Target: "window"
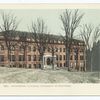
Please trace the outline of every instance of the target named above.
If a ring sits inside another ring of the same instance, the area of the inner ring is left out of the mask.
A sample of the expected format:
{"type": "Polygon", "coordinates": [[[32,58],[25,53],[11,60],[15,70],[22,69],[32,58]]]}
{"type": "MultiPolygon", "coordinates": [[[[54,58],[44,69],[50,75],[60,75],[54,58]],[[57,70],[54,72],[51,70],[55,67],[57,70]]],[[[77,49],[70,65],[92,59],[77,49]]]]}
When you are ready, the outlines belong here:
{"type": "Polygon", "coordinates": [[[2,44],[1,46],[1,50],[4,50],[4,46],[2,44]]]}
{"type": "Polygon", "coordinates": [[[19,51],[23,51],[24,49],[21,45],[19,48],[19,51]]]}
{"type": "Polygon", "coordinates": [[[80,60],[84,60],[84,57],[82,56],[80,56],[80,60]]]}
{"type": "Polygon", "coordinates": [[[0,55],[0,62],[3,62],[4,60],[4,55],[0,55]]]}
{"type": "Polygon", "coordinates": [[[73,60],[72,55],[70,56],[70,60],[73,60]]]}
{"type": "Polygon", "coordinates": [[[57,62],[57,67],[59,67],[59,64],[57,62]]]}
{"type": "Polygon", "coordinates": [[[50,48],[48,46],[48,52],[50,52],[50,48]]]}
{"type": "Polygon", "coordinates": [[[74,51],[77,55],[79,50],[78,48],[74,48],[74,51]]]}
{"type": "Polygon", "coordinates": [[[65,64],[64,62],[64,66],[65,68],[65,64]]]}
{"type": "Polygon", "coordinates": [[[60,52],[62,52],[62,48],[60,48],[60,52]]]}
{"type": "Polygon", "coordinates": [[[83,53],[85,51],[82,49],[81,48],[80,53],[83,53]]]}
{"type": "Polygon", "coordinates": [[[63,52],[65,52],[65,48],[63,48],[63,52]]]}
{"type": "Polygon", "coordinates": [[[58,52],[58,48],[56,48],[56,52],[58,52]]]}
{"type": "Polygon", "coordinates": [[[34,68],[36,68],[36,64],[34,64],[34,68]]]}
{"type": "Polygon", "coordinates": [[[31,68],[31,64],[29,64],[29,68],[31,68]]]}
{"type": "Polygon", "coordinates": [[[23,67],[23,64],[19,64],[19,68],[23,67]]]}
{"type": "Polygon", "coordinates": [[[31,51],[31,46],[29,46],[28,49],[28,51],[31,51]]]}
{"type": "Polygon", "coordinates": [[[74,60],[78,60],[78,55],[74,55],[74,60]]]}
{"type": "Polygon", "coordinates": [[[60,60],[62,60],[62,55],[60,55],[60,60]]]}
{"type": "Polygon", "coordinates": [[[31,61],[31,55],[28,55],[28,61],[31,61]]]}
{"type": "Polygon", "coordinates": [[[36,47],[33,47],[33,51],[35,52],[36,51],[36,47]]]}
{"type": "Polygon", "coordinates": [[[19,61],[24,61],[24,55],[19,55],[19,61]]]}
{"type": "Polygon", "coordinates": [[[15,55],[10,55],[9,57],[10,61],[15,61],[15,55]]]}
{"type": "Polygon", "coordinates": [[[38,61],[40,61],[40,56],[38,56],[38,61]]]}
{"type": "Polygon", "coordinates": [[[60,63],[60,67],[62,67],[62,63],[60,63]]]}
{"type": "Polygon", "coordinates": [[[65,60],[65,55],[63,55],[63,60],[65,60]]]}
{"type": "Polygon", "coordinates": [[[33,61],[36,61],[36,55],[33,56],[33,61]]]}
{"type": "Polygon", "coordinates": [[[21,61],[21,55],[19,55],[19,61],[21,61]]]}
{"type": "Polygon", "coordinates": [[[41,68],[41,64],[39,64],[39,68],[41,68]]]}

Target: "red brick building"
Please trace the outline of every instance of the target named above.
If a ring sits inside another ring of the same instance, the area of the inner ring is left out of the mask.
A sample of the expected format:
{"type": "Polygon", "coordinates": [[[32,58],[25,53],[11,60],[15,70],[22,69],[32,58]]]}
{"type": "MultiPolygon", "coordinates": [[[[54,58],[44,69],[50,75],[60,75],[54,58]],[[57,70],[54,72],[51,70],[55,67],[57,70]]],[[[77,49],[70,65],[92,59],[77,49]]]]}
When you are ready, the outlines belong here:
{"type": "MultiPolygon", "coordinates": [[[[26,64],[27,66],[27,68],[39,68],[41,67],[40,60],[40,56],[36,46],[36,43],[31,39],[27,37],[27,41],[26,42],[27,46],[25,52],[24,52],[22,47],[21,44],[21,42],[24,40],[20,41],[19,40],[18,36],[14,39],[16,40],[11,40],[14,45],[15,46],[11,46],[11,52],[10,50],[9,61],[8,58],[8,52],[5,42],[4,38],[1,34],[0,39],[0,65],[3,66],[7,66],[9,64],[14,67],[23,67],[23,64],[26,64]],[[24,57],[25,55],[25,59],[24,57]]],[[[79,70],[83,70],[84,68],[84,64],[85,60],[84,55],[84,51],[85,45],[84,47],[84,42],[79,40],[73,39],[72,47],[71,48],[70,63],[70,67],[74,69],[77,67],[75,66],[77,66],[79,70]],[[75,49],[77,48],[78,50],[78,56],[76,57],[75,49]]],[[[66,52],[65,46],[63,41],[64,40],[59,37],[61,36],[54,36],[55,38],[54,42],[54,46],[55,50],[54,57],[55,66],[60,67],[66,67],[65,63],[66,61],[65,50],[66,52]]],[[[44,66],[52,64],[50,63],[51,61],[52,55],[49,47],[51,46],[48,46],[46,49],[46,50],[43,57],[43,62],[44,66]]],[[[20,34],[25,32],[19,32],[20,34]]],[[[30,37],[30,33],[28,36],[30,37]]],[[[26,33],[28,34],[27,31],[26,33]]],[[[51,44],[47,44],[49,45],[51,44]]]]}

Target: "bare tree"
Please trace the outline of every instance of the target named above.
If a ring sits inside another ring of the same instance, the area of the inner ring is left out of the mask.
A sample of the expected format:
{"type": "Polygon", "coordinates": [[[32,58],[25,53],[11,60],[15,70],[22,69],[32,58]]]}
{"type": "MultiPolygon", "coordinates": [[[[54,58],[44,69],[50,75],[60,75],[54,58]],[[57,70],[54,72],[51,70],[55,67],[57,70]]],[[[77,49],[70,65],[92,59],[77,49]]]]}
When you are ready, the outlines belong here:
{"type": "Polygon", "coordinates": [[[20,50],[23,52],[23,60],[24,62],[23,67],[26,68],[27,66],[26,67],[27,55],[27,48],[29,44],[29,41],[27,40],[30,34],[23,32],[20,34],[19,35],[20,50]]]}
{"type": "Polygon", "coordinates": [[[100,36],[100,25],[99,25],[95,28],[94,33],[92,37],[93,39],[92,38],[93,44],[97,42],[100,36]]]}
{"type": "Polygon", "coordinates": [[[85,26],[84,24],[80,30],[81,36],[83,40],[84,41],[86,46],[86,50],[91,49],[91,46],[89,42],[90,42],[91,37],[93,30],[93,26],[91,24],[87,25],[89,24],[85,24],[85,26]]]}
{"type": "Polygon", "coordinates": [[[69,60],[70,62],[70,49],[72,44],[73,38],[74,33],[77,27],[78,27],[81,20],[83,16],[83,14],[81,14],[80,15],[79,10],[73,10],[75,11],[67,9],[66,10],[60,17],[63,24],[63,30],[65,31],[65,35],[63,36],[65,36],[64,40],[65,44],[64,42],[66,50],[66,68],[67,66],[69,71],[70,70],[69,66],[70,68],[69,60]]]}
{"type": "MultiPolygon", "coordinates": [[[[91,71],[93,71],[92,61],[93,62],[92,60],[93,56],[93,48],[92,50],[93,45],[97,42],[100,35],[100,28],[99,24],[96,28],[92,28],[94,27],[90,24],[88,24],[90,25],[87,24],[83,25],[83,26],[81,30],[80,30],[82,38],[85,43],[86,46],[85,51],[86,57],[85,58],[88,64],[90,59],[90,64],[89,64],[91,68],[91,71]],[[92,44],[92,45],[91,46],[91,44],[92,44]],[[88,61],[88,59],[89,59],[89,60],[88,61]]],[[[85,65],[86,65],[86,64],[85,63],[85,65]]]]}
{"type": "Polygon", "coordinates": [[[41,67],[42,70],[43,68],[43,57],[48,44],[47,42],[48,38],[48,37],[47,33],[48,35],[47,26],[43,20],[43,19],[38,18],[36,22],[32,22],[31,29],[31,31],[33,35],[34,42],[36,43],[38,51],[40,55],[41,67]]]}
{"type": "Polygon", "coordinates": [[[84,59],[85,63],[84,61],[85,67],[85,71],[86,69],[86,64],[88,67],[91,66],[91,71],[92,71],[92,65],[91,65],[92,63],[92,57],[91,46],[90,42],[93,31],[94,28],[93,27],[91,24],[85,24],[85,26],[84,24],[80,30],[81,36],[84,42],[85,42],[85,46],[84,59]],[[90,61],[89,62],[89,60],[90,60],[90,61]]]}
{"type": "Polygon", "coordinates": [[[9,54],[8,54],[10,62],[9,61],[10,67],[16,66],[16,62],[15,64],[16,59],[15,55],[12,55],[12,51],[13,53],[16,49],[17,42],[13,40],[9,42],[9,54]],[[13,61],[14,61],[14,62],[13,63],[13,61]]]}
{"type": "MultiPolygon", "coordinates": [[[[7,55],[8,59],[9,62],[10,59],[10,53],[12,44],[12,40],[14,40],[16,36],[15,31],[17,28],[19,24],[17,21],[17,18],[13,13],[9,12],[11,13],[6,13],[2,12],[1,15],[1,21],[2,19],[0,26],[0,30],[2,31],[2,35],[4,38],[5,42],[8,52],[8,57],[7,55]]],[[[14,46],[14,43],[13,44],[14,46]]]]}

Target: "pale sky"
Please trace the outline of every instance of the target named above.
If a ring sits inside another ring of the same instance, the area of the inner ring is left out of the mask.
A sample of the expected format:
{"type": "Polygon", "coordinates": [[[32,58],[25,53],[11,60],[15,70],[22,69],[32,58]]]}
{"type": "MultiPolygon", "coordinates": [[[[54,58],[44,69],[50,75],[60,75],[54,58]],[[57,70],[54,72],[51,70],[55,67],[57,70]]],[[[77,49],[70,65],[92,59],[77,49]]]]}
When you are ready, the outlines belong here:
{"type": "MultiPolygon", "coordinates": [[[[18,20],[21,20],[18,30],[24,31],[28,31],[28,27],[26,27],[31,25],[31,21],[34,20],[32,21],[36,21],[36,17],[37,19],[38,17],[43,19],[47,25],[48,27],[49,32],[53,33],[54,34],[64,33],[63,32],[61,28],[62,27],[62,23],[60,19],[60,14],[61,14],[66,10],[60,9],[53,9],[55,10],[51,9],[41,9],[43,10],[39,9],[41,10],[35,9],[26,9],[22,10],[16,9],[18,10],[13,9],[15,10],[3,10],[6,11],[11,11],[17,16],[18,20]]],[[[82,10],[81,8],[80,13],[84,13],[84,15],[82,19],[80,24],[83,25],[81,24],[90,23],[94,25],[94,26],[98,26],[96,25],[100,24],[100,10],[98,9],[90,9],[92,10],[86,9],[82,10]]],[[[76,34],[80,34],[79,31],[79,29],[77,29],[76,32],[76,34]]]]}

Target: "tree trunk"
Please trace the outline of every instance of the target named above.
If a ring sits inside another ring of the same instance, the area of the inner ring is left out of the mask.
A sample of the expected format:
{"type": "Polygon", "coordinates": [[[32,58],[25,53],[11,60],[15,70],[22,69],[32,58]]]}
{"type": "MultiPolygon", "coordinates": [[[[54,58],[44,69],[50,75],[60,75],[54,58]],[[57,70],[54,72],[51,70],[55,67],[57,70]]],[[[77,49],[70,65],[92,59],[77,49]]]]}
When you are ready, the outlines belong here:
{"type": "Polygon", "coordinates": [[[40,57],[41,67],[42,71],[44,69],[43,62],[43,54],[40,54],[40,57]]]}
{"type": "Polygon", "coordinates": [[[91,73],[93,71],[92,62],[92,51],[90,51],[91,53],[90,57],[91,63],[91,73]]]}
{"type": "Polygon", "coordinates": [[[78,49],[76,52],[76,70],[79,71],[78,60],[78,49]]]}
{"type": "Polygon", "coordinates": [[[91,71],[91,51],[90,50],[86,50],[86,62],[87,70],[90,71],[91,71]]]}
{"type": "Polygon", "coordinates": [[[70,71],[70,48],[68,48],[68,71],[70,71]]]}
{"type": "Polygon", "coordinates": [[[27,56],[26,51],[26,46],[24,49],[24,62],[23,67],[26,68],[27,68],[27,62],[26,59],[27,61],[26,56],[27,56]]]}
{"type": "Polygon", "coordinates": [[[66,67],[68,67],[68,71],[70,71],[70,50],[66,45],[66,67]]]}
{"type": "Polygon", "coordinates": [[[10,68],[10,51],[8,47],[7,50],[8,48],[7,53],[8,65],[10,68]]]}
{"type": "Polygon", "coordinates": [[[9,50],[9,62],[10,60],[9,64],[10,62],[10,67],[13,67],[12,63],[12,59],[11,50],[9,50]]]}
{"type": "Polygon", "coordinates": [[[54,51],[52,51],[52,68],[54,71],[54,51]]]}
{"type": "Polygon", "coordinates": [[[15,59],[15,66],[18,67],[19,65],[19,55],[18,57],[19,53],[18,55],[19,49],[17,46],[15,50],[15,56],[16,54],[15,59]]]}
{"type": "Polygon", "coordinates": [[[87,61],[86,56],[86,49],[85,47],[84,54],[84,67],[83,71],[86,71],[87,70],[86,65],[86,59],[87,61]]]}

